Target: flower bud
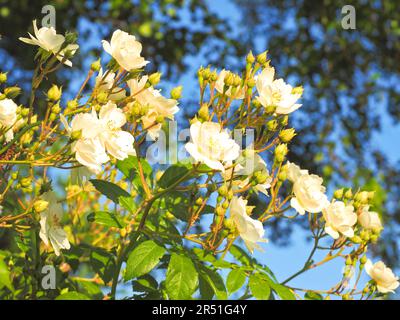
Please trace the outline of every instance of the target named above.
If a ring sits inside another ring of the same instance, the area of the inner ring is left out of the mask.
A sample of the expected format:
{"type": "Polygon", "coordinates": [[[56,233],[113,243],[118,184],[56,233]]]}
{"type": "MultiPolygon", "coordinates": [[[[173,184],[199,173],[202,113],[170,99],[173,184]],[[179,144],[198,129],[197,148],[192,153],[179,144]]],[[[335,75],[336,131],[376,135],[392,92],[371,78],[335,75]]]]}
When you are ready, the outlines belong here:
{"type": "Polygon", "coordinates": [[[293,128],[289,128],[291,129],[286,129],[281,131],[279,135],[279,137],[281,141],[286,143],[290,142],[293,138],[295,135],[296,137],[295,129],[293,128]]]}
{"type": "Polygon", "coordinates": [[[373,243],[376,243],[378,241],[379,237],[378,235],[374,234],[373,234],[369,236],[369,240],[373,243]]]}
{"type": "Polygon", "coordinates": [[[227,201],[223,202],[222,206],[225,210],[226,209],[229,207],[229,203],[230,202],[227,201]]]}
{"type": "Polygon", "coordinates": [[[360,263],[364,265],[367,261],[367,259],[366,255],[363,255],[360,260],[360,263]]]}
{"type": "Polygon", "coordinates": [[[217,206],[216,209],[216,215],[219,216],[223,216],[225,215],[225,211],[227,211],[221,206],[217,206]]]}
{"type": "Polygon", "coordinates": [[[288,152],[288,149],[286,144],[280,144],[274,149],[275,160],[279,163],[283,162],[288,152]]]}
{"type": "Polygon", "coordinates": [[[172,89],[170,95],[171,93],[171,98],[177,100],[179,100],[182,96],[182,91],[183,87],[181,86],[177,86],[179,87],[176,87],[172,89]]]}
{"type": "Polygon", "coordinates": [[[346,259],[345,264],[348,265],[352,265],[353,262],[351,256],[348,256],[346,259]]]}
{"type": "Polygon", "coordinates": [[[271,114],[275,112],[276,108],[276,106],[272,105],[265,107],[265,111],[267,114],[271,114]]]}
{"type": "Polygon", "coordinates": [[[226,185],[223,185],[219,187],[218,190],[218,194],[222,196],[226,196],[228,192],[228,187],[227,189],[226,185]]]}
{"type": "Polygon", "coordinates": [[[344,196],[346,199],[351,199],[353,197],[352,190],[350,187],[345,193],[344,196]]]}
{"type": "Polygon", "coordinates": [[[236,228],[235,223],[232,218],[228,218],[224,220],[224,227],[231,231],[235,229],[236,228]]]}
{"type": "Polygon", "coordinates": [[[49,202],[48,202],[44,200],[38,200],[34,202],[33,207],[35,211],[36,212],[38,213],[42,212],[48,208],[49,202]]]}
{"type": "Polygon", "coordinates": [[[60,86],[60,88],[55,85],[54,85],[48,90],[47,95],[47,96],[50,101],[56,101],[60,100],[62,94],[62,90],[60,86]]]}
{"type": "Polygon", "coordinates": [[[202,205],[204,200],[202,199],[204,198],[200,197],[196,199],[195,204],[199,206],[201,206],[202,205]]]}
{"type": "Polygon", "coordinates": [[[59,269],[60,271],[64,273],[69,273],[67,272],[71,271],[71,267],[68,263],[64,262],[60,264],[59,269]]]}
{"type": "Polygon", "coordinates": [[[376,191],[370,191],[372,192],[368,192],[368,199],[371,200],[374,198],[375,192],[376,191]]]}
{"type": "Polygon", "coordinates": [[[158,115],[155,120],[156,120],[157,123],[162,124],[164,122],[165,118],[163,115],[158,115]]]}
{"type": "Polygon", "coordinates": [[[246,58],[246,62],[249,64],[253,64],[255,62],[255,58],[251,50],[247,55],[246,58]]]}
{"type": "Polygon", "coordinates": [[[252,78],[251,78],[247,81],[247,85],[249,88],[253,88],[256,84],[255,80],[252,78]]]}
{"type": "Polygon", "coordinates": [[[293,88],[291,93],[294,95],[298,94],[301,95],[302,95],[304,90],[302,86],[298,86],[298,87],[293,88]]]}
{"type": "Polygon", "coordinates": [[[104,91],[100,92],[99,92],[96,97],[97,102],[101,104],[104,104],[108,102],[108,93],[104,91]]]}
{"type": "Polygon", "coordinates": [[[363,204],[367,204],[368,202],[368,193],[367,191],[364,191],[357,193],[355,197],[355,200],[358,201],[363,204]]]}
{"type": "Polygon", "coordinates": [[[72,131],[71,136],[71,140],[74,141],[79,140],[82,136],[82,130],[74,130],[76,131],[72,131]]]}
{"type": "Polygon", "coordinates": [[[359,236],[355,236],[350,239],[353,243],[358,244],[359,244],[363,241],[362,240],[359,236]]]}
{"type": "Polygon", "coordinates": [[[256,59],[257,63],[262,64],[266,63],[267,61],[267,51],[265,51],[263,52],[258,55],[257,55],[256,59]]]}
{"type": "Polygon", "coordinates": [[[204,120],[208,120],[209,116],[208,106],[207,104],[203,104],[198,113],[200,119],[204,120]]]}
{"type": "Polygon", "coordinates": [[[13,99],[19,95],[21,91],[21,88],[15,86],[13,87],[9,87],[4,89],[4,93],[8,99],[13,99]]]}
{"type": "Polygon", "coordinates": [[[281,181],[285,181],[287,178],[287,172],[285,171],[281,171],[278,175],[278,180],[281,181]]]}
{"type": "Polygon", "coordinates": [[[54,105],[53,106],[51,109],[52,113],[59,114],[61,112],[61,108],[59,104],[58,103],[54,105]]]}
{"type": "Polygon", "coordinates": [[[160,81],[161,77],[162,74],[160,72],[156,72],[156,73],[151,74],[148,79],[149,83],[153,86],[157,85],[160,81]]]}
{"type": "Polygon", "coordinates": [[[273,120],[269,120],[266,125],[267,125],[268,130],[271,131],[275,131],[277,129],[278,125],[277,121],[274,118],[273,120]]]}
{"type": "Polygon", "coordinates": [[[258,184],[264,184],[267,180],[269,176],[268,175],[265,171],[258,171],[254,173],[254,176],[258,184]]]}
{"type": "Polygon", "coordinates": [[[341,199],[343,197],[344,189],[342,188],[340,189],[339,189],[335,191],[333,196],[334,196],[335,199],[341,199]]]}
{"type": "Polygon", "coordinates": [[[5,83],[7,80],[7,73],[5,73],[1,72],[0,75],[0,84],[3,83],[5,83]]]}
{"type": "Polygon", "coordinates": [[[99,59],[93,62],[92,62],[90,67],[92,71],[97,72],[100,70],[101,66],[100,57],[99,59]]]}
{"type": "Polygon", "coordinates": [[[21,186],[25,188],[26,188],[30,186],[32,182],[32,179],[30,178],[22,178],[20,181],[21,186]]]}
{"type": "Polygon", "coordinates": [[[210,81],[214,82],[218,80],[218,75],[216,70],[212,71],[212,72],[210,76],[210,81]]]}
{"type": "Polygon", "coordinates": [[[78,106],[78,101],[76,100],[69,100],[67,103],[67,108],[71,110],[71,111],[76,109],[78,106]]]}

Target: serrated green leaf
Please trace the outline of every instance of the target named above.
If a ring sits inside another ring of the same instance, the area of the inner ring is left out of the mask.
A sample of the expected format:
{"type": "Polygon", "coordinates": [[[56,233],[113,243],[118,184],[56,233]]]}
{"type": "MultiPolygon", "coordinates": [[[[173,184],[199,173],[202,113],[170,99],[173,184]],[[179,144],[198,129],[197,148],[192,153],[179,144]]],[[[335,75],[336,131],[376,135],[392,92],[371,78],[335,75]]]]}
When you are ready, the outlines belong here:
{"type": "Polygon", "coordinates": [[[119,197],[130,197],[130,194],[117,185],[113,183],[107,181],[96,179],[91,179],[90,181],[96,189],[97,190],[118,205],[119,201],[119,197]]]}
{"type": "Polygon", "coordinates": [[[139,245],[130,253],[127,261],[126,270],[124,277],[125,281],[144,275],[151,271],[159,262],[165,253],[166,250],[151,240],[143,242],[139,245]]]}
{"type": "Polygon", "coordinates": [[[243,270],[239,269],[234,269],[228,274],[227,279],[226,286],[229,293],[231,294],[235,292],[240,289],[243,285],[246,279],[246,274],[243,270]]]}
{"type": "Polygon", "coordinates": [[[90,213],[87,217],[88,222],[94,222],[110,227],[123,228],[125,225],[121,218],[116,215],[116,214],[104,211],[97,211],[99,212],[94,212],[90,213]]]}
{"type": "Polygon", "coordinates": [[[249,278],[249,287],[251,292],[256,299],[261,300],[267,300],[270,298],[271,290],[270,283],[263,277],[258,274],[252,274],[249,278]]]}
{"type": "Polygon", "coordinates": [[[190,299],[195,291],[197,287],[198,283],[198,274],[190,258],[186,257],[186,256],[173,253],[170,260],[167,271],[165,284],[167,293],[170,298],[174,300],[181,299],[190,299]]]}

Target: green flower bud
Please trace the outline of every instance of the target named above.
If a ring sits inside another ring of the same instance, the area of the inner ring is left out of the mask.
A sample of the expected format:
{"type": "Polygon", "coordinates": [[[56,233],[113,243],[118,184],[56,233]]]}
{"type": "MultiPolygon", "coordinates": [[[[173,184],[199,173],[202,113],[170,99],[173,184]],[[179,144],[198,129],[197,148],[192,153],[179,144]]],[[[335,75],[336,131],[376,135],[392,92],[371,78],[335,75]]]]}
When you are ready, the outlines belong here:
{"type": "Polygon", "coordinates": [[[273,114],[275,112],[276,108],[276,106],[272,105],[265,107],[265,110],[266,114],[273,114]]]}
{"type": "Polygon", "coordinates": [[[149,83],[153,86],[157,85],[160,81],[161,77],[162,74],[160,72],[156,72],[156,73],[151,74],[148,79],[149,83]]]}
{"type": "Polygon", "coordinates": [[[79,140],[82,136],[82,130],[75,130],[77,131],[72,131],[71,136],[71,140],[74,141],[79,140]]]}
{"type": "Polygon", "coordinates": [[[363,255],[360,260],[361,265],[362,264],[365,264],[367,262],[367,258],[366,255],[363,255]]]}
{"type": "Polygon", "coordinates": [[[230,200],[233,198],[233,194],[234,195],[232,190],[229,190],[227,195],[227,199],[230,200]]]}
{"type": "Polygon", "coordinates": [[[351,256],[348,256],[346,259],[345,264],[348,265],[352,265],[353,262],[351,256]]]}
{"type": "Polygon", "coordinates": [[[5,94],[7,98],[12,99],[16,98],[20,93],[21,92],[21,88],[15,86],[13,87],[9,87],[4,89],[4,94],[5,94]]]}
{"type": "Polygon", "coordinates": [[[99,59],[93,62],[92,62],[90,67],[92,71],[97,72],[100,70],[101,66],[101,62],[100,57],[99,59]]]}
{"type": "Polygon", "coordinates": [[[227,201],[223,202],[222,206],[225,210],[226,209],[229,207],[229,203],[230,202],[227,201]]]}
{"type": "Polygon", "coordinates": [[[355,200],[358,201],[363,204],[367,204],[368,202],[368,193],[367,191],[363,191],[358,193],[355,195],[355,200]]]}
{"type": "Polygon", "coordinates": [[[340,189],[339,189],[335,191],[333,196],[334,196],[335,199],[341,199],[343,197],[344,189],[342,188],[340,189]]]}
{"type": "Polygon", "coordinates": [[[288,123],[288,119],[290,118],[286,115],[284,116],[280,119],[280,122],[282,126],[286,126],[288,123]]]}
{"type": "Polygon", "coordinates": [[[353,196],[352,189],[350,188],[345,192],[344,197],[347,199],[351,199],[353,196]]]}
{"type": "Polygon", "coordinates": [[[267,173],[263,171],[258,171],[254,173],[254,176],[256,180],[257,184],[263,184],[267,181],[268,177],[269,177],[267,173]]]}
{"type": "Polygon", "coordinates": [[[247,85],[249,88],[253,88],[256,84],[255,80],[252,78],[247,81],[247,85]]]}
{"type": "Polygon", "coordinates": [[[362,239],[358,236],[355,236],[350,239],[353,243],[358,244],[362,243],[362,239]]]}
{"type": "Polygon", "coordinates": [[[198,113],[200,119],[205,120],[205,121],[208,120],[209,116],[208,104],[207,106],[207,104],[203,104],[198,113]]]}
{"type": "Polygon", "coordinates": [[[255,62],[255,58],[251,50],[247,55],[246,58],[246,62],[249,64],[253,64],[255,62]]]}
{"type": "Polygon", "coordinates": [[[20,181],[20,185],[25,188],[29,187],[30,185],[31,187],[32,179],[30,178],[22,178],[20,181]]]}
{"type": "Polygon", "coordinates": [[[281,131],[279,135],[279,137],[281,141],[286,143],[290,142],[293,138],[295,135],[296,137],[295,129],[293,128],[289,128],[291,129],[286,129],[281,131]]]}
{"type": "Polygon", "coordinates": [[[29,108],[22,108],[20,113],[22,117],[27,117],[29,114],[29,108]]]}
{"type": "Polygon", "coordinates": [[[97,93],[96,99],[100,104],[104,104],[108,102],[108,93],[104,91],[97,93]]]}
{"type": "Polygon", "coordinates": [[[210,80],[214,82],[217,81],[218,77],[218,75],[215,69],[211,74],[210,76],[210,80]]]}
{"type": "Polygon", "coordinates": [[[202,205],[204,200],[202,199],[204,198],[200,197],[196,199],[195,204],[199,206],[201,206],[202,205]]]}
{"type": "Polygon", "coordinates": [[[274,149],[275,160],[279,163],[283,162],[288,152],[288,149],[286,144],[280,144],[274,149]]]}
{"type": "Polygon", "coordinates": [[[54,105],[53,106],[51,109],[52,113],[59,114],[61,112],[61,108],[59,104],[58,103],[54,105]]]}
{"type": "Polygon", "coordinates": [[[226,185],[223,185],[219,187],[218,190],[218,194],[222,196],[226,196],[228,192],[228,187],[227,189],[226,185]]]}
{"type": "Polygon", "coordinates": [[[79,105],[77,100],[69,100],[67,103],[67,108],[71,110],[75,110],[78,106],[79,105]]]}
{"type": "Polygon", "coordinates": [[[38,200],[34,202],[33,206],[34,210],[38,213],[42,212],[48,208],[49,202],[42,200],[38,200]]]}
{"type": "Polygon", "coordinates": [[[17,180],[18,176],[18,171],[14,171],[16,172],[12,172],[11,177],[12,180],[17,180]]]}
{"type": "Polygon", "coordinates": [[[263,52],[258,55],[257,55],[256,59],[257,63],[262,64],[266,63],[267,61],[267,51],[265,51],[263,52]]]}
{"type": "Polygon", "coordinates": [[[269,131],[275,131],[277,129],[278,125],[277,121],[274,119],[269,121],[268,120],[267,124],[266,124],[269,131]]]}
{"type": "Polygon", "coordinates": [[[5,73],[1,72],[0,75],[0,83],[5,83],[7,80],[7,73],[5,73]]]}
{"type": "Polygon", "coordinates": [[[369,236],[369,240],[373,243],[376,243],[378,241],[379,237],[378,235],[374,234],[373,234],[369,236]]]}
{"type": "Polygon", "coordinates": [[[298,94],[301,95],[302,95],[304,90],[302,86],[298,86],[298,87],[293,88],[291,93],[294,95],[298,94]]]}
{"type": "Polygon", "coordinates": [[[155,120],[156,120],[156,122],[160,124],[164,123],[165,117],[162,115],[158,115],[155,120]]]}
{"type": "Polygon", "coordinates": [[[47,96],[50,101],[56,101],[60,100],[62,94],[62,90],[60,86],[60,88],[55,85],[54,85],[48,90],[47,95],[47,96]]]}
{"type": "Polygon", "coordinates": [[[170,95],[171,93],[171,98],[177,100],[181,99],[182,95],[182,91],[183,87],[181,86],[177,86],[179,87],[176,87],[172,89],[170,95]]]}
{"type": "Polygon", "coordinates": [[[223,216],[225,215],[225,211],[227,211],[221,206],[217,206],[216,209],[216,215],[219,216],[223,216]]]}
{"type": "Polygon", "coordinates": [[[285,171],[282,172],[282,170],[278,175],[278,180],[281,181],[285,181],[287,178],[287,172],[285,171]]]}

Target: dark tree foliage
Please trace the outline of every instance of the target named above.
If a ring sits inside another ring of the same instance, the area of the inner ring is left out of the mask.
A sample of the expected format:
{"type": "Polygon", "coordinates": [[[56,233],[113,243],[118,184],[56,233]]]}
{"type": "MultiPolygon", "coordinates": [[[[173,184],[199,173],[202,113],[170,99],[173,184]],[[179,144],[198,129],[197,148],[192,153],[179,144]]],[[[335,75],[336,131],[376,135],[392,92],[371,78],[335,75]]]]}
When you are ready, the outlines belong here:
{"type": "MultiPolygon", "coordinates": [[[[344,179],[353,179],[356,186],[365,184],[371,188],[377,188],[375,209],[384,215],[385,225],[385,240],[382,246],[374,249],[392,264],[398,263],[398,250],[397,241],[399,234],[400,211],[399,206],[400,182],[399,163],[390,163],[379,145],[372,143],[372,136],[382,129],[384,116],[389,114],[392,122],[397,123],[400,117],[400,88],[399,84],[400,62],[400,20],[399,1],[393,0],[338,1],[328,0],[293,0],[265,1],[261,0],[247,1],[235,0],[243,16],[244,25],[248,30],[248,46],[261,42],[263,46],[269,49],[271,59],[284,78],[291,77],[305,86],[304,108],[297,115],[296,128],[302,128],[291,152],[292,160],[340,185],[344,179]],[[341,10],[344,5],[353,5],[356,11],[356,30],[343,30],[341,23],[342,15],[341,10]]],[[[284,226],[277,226],[275,236],[283,240],[282,233],[284,226]]]]}

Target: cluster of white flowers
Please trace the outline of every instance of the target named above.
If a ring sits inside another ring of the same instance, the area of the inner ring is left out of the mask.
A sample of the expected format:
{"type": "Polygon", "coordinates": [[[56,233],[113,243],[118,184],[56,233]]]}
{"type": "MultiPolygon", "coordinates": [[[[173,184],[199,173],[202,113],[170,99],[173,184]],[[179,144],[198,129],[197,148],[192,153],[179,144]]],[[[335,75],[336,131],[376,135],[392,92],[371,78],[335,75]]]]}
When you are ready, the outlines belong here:
{"type": "Polygon", "coordinates": [[[73,119],[70,127],[62,114],[60,117],[66,129],[71,135],[75,132],[81,132],[80,137],[72,146],[72,150],[75,154],[77,161],[92,171],[97,174],[101,172],[102,165],[110,160],[108,154],[117,159],[122,160],[126,158],[130,155],[136,155],[133,145],[134,139],[131,133],[122,130],[121,128],[126,122],[126,117],[122,111],[111,101],[101,107],[99,116],[94,109],[89,113],[77,114],[73,119]]]}

